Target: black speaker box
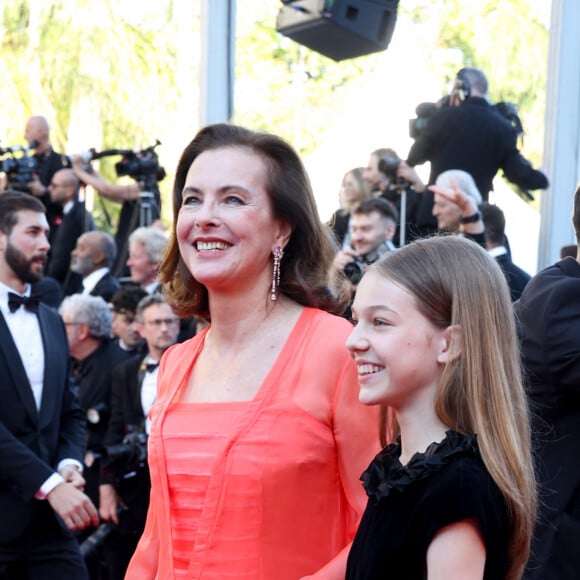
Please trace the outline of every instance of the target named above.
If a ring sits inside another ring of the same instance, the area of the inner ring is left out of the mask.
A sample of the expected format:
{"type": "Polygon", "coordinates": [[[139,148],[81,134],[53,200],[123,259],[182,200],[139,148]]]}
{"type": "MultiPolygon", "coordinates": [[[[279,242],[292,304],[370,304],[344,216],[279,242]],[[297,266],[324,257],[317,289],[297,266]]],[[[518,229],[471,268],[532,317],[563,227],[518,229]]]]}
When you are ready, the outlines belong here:
{"type": "Polygon", "coordinates": [[[302,0],[290,1],[286,0],[277,17],[276,30],[291,39],[337,61],[352,58],[386,49],[391,39],[395,25],[399,0],[302,0]]]}

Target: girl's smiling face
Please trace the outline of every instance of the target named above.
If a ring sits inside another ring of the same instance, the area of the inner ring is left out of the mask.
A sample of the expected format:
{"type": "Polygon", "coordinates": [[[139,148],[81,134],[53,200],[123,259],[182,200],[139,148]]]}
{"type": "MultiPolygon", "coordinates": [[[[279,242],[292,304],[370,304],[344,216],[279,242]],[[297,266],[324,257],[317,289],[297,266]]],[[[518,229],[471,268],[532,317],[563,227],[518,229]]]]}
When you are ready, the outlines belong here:
{"type": "Polygon", "coordinates": [[[433,400],[442,366],[446,358],[449,335],[448,329],[437,327],[420,311],[413,295],[405,289],[371,269],[359,283],[352,309],[355,327],[347,341],[347,346],[357,364],[360,387],[359,400],[365,404],[391,405],[395,410],[404,408],[425,395],[433,400]]]}

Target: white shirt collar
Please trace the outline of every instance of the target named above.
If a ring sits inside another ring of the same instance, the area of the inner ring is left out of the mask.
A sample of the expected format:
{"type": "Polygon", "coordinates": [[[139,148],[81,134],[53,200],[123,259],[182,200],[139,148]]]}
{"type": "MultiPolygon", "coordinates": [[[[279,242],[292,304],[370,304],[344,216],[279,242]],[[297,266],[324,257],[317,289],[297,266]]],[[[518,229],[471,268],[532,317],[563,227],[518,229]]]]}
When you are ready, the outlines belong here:
{"type": "Polygon", "coordinates": [[[507,249],[506,247],[502,245],[503,246],[498,246],[494,248],[489,249],[488,252],[492,257],[499,257],[499,256],[507,254],[507,249]]]}
{"type": "Polygon", "coordinates": [[[69,200],[63,207],[63,214],[66,215],[71,211],[74,205],[74,200],[69,200]]]}
{"type": "Polygon", "coordinates": [[[29,297],[31,293],[31,288],[30,284],[26,284],[24,292],[22,294],[11,288],[4,283],[0,282],[0,303],[4,311],[8,311],[8,294],[11,293],[18,294],[24,296],[29,297]]]}
{"type": "Polygon", "coordinates": [[[109,272],[109,268],[103,267],[96,270],[84,278],[82,282],[83,288],[83,294],[87,294],[91,292],[100,280],[109,272]]]}

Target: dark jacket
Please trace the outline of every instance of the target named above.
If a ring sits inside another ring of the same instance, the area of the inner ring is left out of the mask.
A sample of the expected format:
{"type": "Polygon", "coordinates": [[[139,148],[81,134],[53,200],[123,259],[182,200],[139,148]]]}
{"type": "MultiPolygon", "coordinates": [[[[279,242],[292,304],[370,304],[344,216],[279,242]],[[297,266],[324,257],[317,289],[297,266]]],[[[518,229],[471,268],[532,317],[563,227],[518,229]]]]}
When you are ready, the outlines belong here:
{"type": "Polygon", "coordinates": [[[527,378],[527,388],[531,407],[539,489],[540,510],[532,546],[532,555],[524,578],[538,580],[549,579],[568,580],[577,579],[580,568],[580,464],[578,457],[580,439],[580,265],[575,259],[568,257],[534,276],[526,286],[519,301],[514,305],[521,341],[522,357],[527,378]]]}
{"type": "Polygon", "coordinates": [[[0,542],[6,542],[18,538],[25,528],[30,525],[33,514],[34,495],[45,481],[54,473],[61,459],[70,458],[83,462],[86,436],[84,414],[79,404],[69,379],[68,344],[64,326],[58,314],[44,304],[40,304],[38,316],[44,347],[45,366],[41,410],[37,411],[30,384],[17,349],[3,316],[0,314],[0,435],[0,542]]]}
{"type": "Polygon", "coordinates": [[[509,287],[512,302],[514,302],[520,298],[524,289],[531,278],[529,274],[512,262],[512,261],[508,253],[494,257],[501,267],[509,287]]]}
{"type": "MultiPolygon", "coordinates": [[[[140,355],[131,358],[117,366],[112,373],[112,411],[105,440],[106,445],[113,446],[122,444],[129,430],[133,428],[140,430],[144,429],[145,417],[141,403],[141,390],[144,371],[142,365],[145,355],[140,355]]],[[[128,465],[106,459],[102,462],[101,483],[112,483],[128,509],[124,517],[124,525],[132,531],[141,532],[144,528],[149,501],[150,483],[149,472],[146,464],[131,477],[127,478],[123,477],[128,465]]]]}
{"type": "Polygon", "coordinates": [[[62,217],[62,221],[54,235],[50,251],[49,260],[47,268],[47,275],[57,280],[63,286],[64,294],[69,294],[73,292],[78,291],[81,279],[78,274],[72,274],[69,269],[71,257],[71,253],[74,249],[78,239],[83,233],[96,229],[92,215],[84,210],[84,204],[76,201],[70,211],[62,217]],[[66,290],[70,285],[71,291],[66,290]]]}
{"type": "Polygon", "coordinates": [[[508,180],[524,190],[545,189],[549,185],[548,180],[542,172],[532,168],[531,164],[521,155],[517,147],[517,133],[513,126],[483,98],[470,97],[459,107],[445,107],[440,109],[430,118],[424,131],[413,143],[408,156],[408,163],[413,166],[427,161],[431,161],[431,172],[429,182],[434,183],[438,175],[446,170],[455,169],[464,170],[472,175],[484,200],[487,202],[489,191],[493,189],[492,182],[498,170],[502,169],[508,180]]]}
{"type": "Polygon", "coordinates": [[[120,284],[117,278],[110,273],[108,273],[101,278],[90,293],[90,295],[95,296],[99,296],[103,298],[106,302],[110,302],[113,295],[120,287],[120,284]]]}

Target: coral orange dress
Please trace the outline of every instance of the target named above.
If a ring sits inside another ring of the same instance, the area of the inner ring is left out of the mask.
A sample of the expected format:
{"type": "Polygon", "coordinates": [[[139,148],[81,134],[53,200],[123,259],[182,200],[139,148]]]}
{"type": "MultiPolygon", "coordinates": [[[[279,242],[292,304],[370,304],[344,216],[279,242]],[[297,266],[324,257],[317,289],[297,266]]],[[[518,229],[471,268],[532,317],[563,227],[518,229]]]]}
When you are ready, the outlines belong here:
{"type": "Polygon", "coordinates": [[[172,348],[163,356],[159,372],[157,401],[153,408],[149,450],[152,491],[146,528],[125,577],[132,580],[189,578],[199,580],[298,580],[305,577],[332,580],[344,578],[347,553],[366,500],[359,476],[378,451],[378,410],[359,404],[356,368],[344,345],[352,327],[347,321],[315,309],[305,308],[277,359],[253,400],[239,403],[185,404],[179,401],[208,331],[172,348]]]}

